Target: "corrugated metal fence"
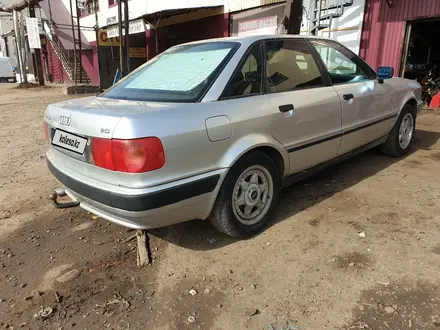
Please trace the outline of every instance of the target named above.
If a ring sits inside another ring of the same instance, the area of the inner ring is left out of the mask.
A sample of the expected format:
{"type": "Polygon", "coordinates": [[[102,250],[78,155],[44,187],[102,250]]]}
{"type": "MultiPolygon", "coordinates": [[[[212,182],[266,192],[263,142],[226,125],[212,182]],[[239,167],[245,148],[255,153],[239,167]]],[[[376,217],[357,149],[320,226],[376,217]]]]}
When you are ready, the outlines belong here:
{"type": "Polygon", "coordinates": [[[411,20],[435,17],[440,17],[440,0],[393,0],[391,9],[388,5],[386,0],[367,0],[361,43],[360,55],[374,68],[382,65],[393,66],[398,73],[400,69],[405,33],[406,21],[411,20]]]}

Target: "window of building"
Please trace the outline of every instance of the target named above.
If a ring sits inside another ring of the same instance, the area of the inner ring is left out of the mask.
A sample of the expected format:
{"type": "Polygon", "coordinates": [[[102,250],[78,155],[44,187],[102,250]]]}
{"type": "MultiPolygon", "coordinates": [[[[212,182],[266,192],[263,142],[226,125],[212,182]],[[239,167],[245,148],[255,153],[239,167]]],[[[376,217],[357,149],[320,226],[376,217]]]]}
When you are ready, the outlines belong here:
{"type": "Polygon", "coordinates": [[[108,0],[109,5],[110,6],[108,7],[113,6],[117,4],[118,4],[119,1],[117,0],[108,0]]]}
{"type": "Polygon", "coordinates": [[[356,56],[339,44],[335,43],[320,41],[311,41],[312,45],[315,47],[324,63],[334,84],[351,83],[375,78],[375,73],[370,67],[356,56]]]}
{"type": "Polygon", "coordinates": [[[223,94],[223,98],[246,96],[262,93],[262,70],[261,47],[261,43],[256,43],[245,56],[245,58],[240,67],[234,74],[228,84],[223,94]]]}
{"type": "Polygon", "coordinates": [[[98,0],[88,0],[84,1],[80,1],[83,3],[81,5],[79,0],[78,4],[80,17],[86,16],[90,14],[94,14],[95,12],[95,1],[96,1],[96,11],[99,11],[99,2],[98,0]]]}
{"type": "Polygon", "coordinates": [[[266,58],[267,80],[270,92],[284,92],[298,89],[318,87],[323,86],[323,82],[321,74],[317,65],[314,59],[311,51],[305,41],[301,39],[285,39],[266,42],[266,58]]]}

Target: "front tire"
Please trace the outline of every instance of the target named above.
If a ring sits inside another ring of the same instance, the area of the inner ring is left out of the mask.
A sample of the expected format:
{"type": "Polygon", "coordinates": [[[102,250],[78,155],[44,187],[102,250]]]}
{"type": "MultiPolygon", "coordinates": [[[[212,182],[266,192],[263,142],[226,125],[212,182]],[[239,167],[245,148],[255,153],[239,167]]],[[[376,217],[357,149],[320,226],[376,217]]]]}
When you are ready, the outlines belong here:
{"type": "Polygon", "coordinates": [[[389,135],[386,142],[381,146],[381,151],[387,155],[394,157],[401,157],[408,153],[410,145],[414,136],[416,120],[413,109],[409,104],[405,105],[400,114],[399,117],[389,135]]]}
{"type": "Polygon", "coordinates": [[[271,217],[274,209],[278,202],[280,186],[280,175],[276,166],[270,157],[266,154],[262,152],[256,151],[243,156],[229,171],[222,185],[209,220],[216,229],[232,237],[248,237],[257,233],[261,230],[271,217]]]}

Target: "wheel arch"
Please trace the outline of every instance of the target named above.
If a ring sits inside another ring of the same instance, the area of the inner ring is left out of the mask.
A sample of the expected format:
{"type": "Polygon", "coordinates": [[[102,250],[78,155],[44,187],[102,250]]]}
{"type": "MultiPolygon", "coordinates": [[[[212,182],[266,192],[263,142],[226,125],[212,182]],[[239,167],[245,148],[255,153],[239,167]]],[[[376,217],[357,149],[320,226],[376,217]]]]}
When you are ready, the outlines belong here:
{"type": "Polygon", "coordinates": [[[403,108],[403,107],[407,105],[411,106],[411,107],[413,110],[414,117],[418,116],[417,115],[417,101],[415,97],[411,97],[413,98],[408,99],[404,105],[403,104],[402,110],[403,108]]]}
{"type": "Polygon", "coordinates": [[[257,135],[253,134],[244,137],[235,142],[224,155],[220,162],[220,166],[224,168],[231,168],[240,159],[245,155],[251,152],[260,151],[268,155],[273,160],[279,171],[280,179],[285,176],[290,165],[287,151],[280,143],[273,138],[262,135],[257,135]]]}
{"type": "Polygon", "coordinates": [[[412,94],[407,95],[403,100],[398,106],[399,106],[397,115],[394,120],[393,124],[390,129],[391,131],[398,121],[405,106],[409,105],[413,110],[413,114],[415,119],[417,116],[418,111],[417,110],[417,101],[415,95],[411,95],[414,93],[410,93],[412,94]]]}
{"type": "Polygon", "coordinates": [[[410,105],[413,108],[414,112],[414,116],[417,116],[417,98],[415,92],[412,90],[405,92],[403,99],[402,97],[400,104],[398,104],[399,108],[399,116],[403,109],[406,105],[410,105]]]}

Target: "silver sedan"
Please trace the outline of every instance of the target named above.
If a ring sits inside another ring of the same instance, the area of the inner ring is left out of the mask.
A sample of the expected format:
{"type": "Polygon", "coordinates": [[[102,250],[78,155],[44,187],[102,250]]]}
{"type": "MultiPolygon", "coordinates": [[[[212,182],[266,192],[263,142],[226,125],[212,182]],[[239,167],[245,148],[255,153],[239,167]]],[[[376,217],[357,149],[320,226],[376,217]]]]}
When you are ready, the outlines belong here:
{"type": "Polygon", "coordinates": [[[64,187],[56,189],[51,198],[59,209],[79,206],[107,220],[135,229],[149,229],[195,219],[208,219],[218,230],[229,235],[243,237],[258,233],[270,219],[277,203],[280,189],[333,164],[378,145],[388,155],[398,157],[407,153],[414,134],[417,113],[422,105],[420,84],[412,81],[393,77],[393,67],[380,67],[377,72],[355,54],[337,42],[325,39],[297,36],[257,36],[253,37],[208,40],[176,46],[148,62],[100,96],[73,100],[49,105],[44,116],[44,131],[50,146],[47,156],[48,167],[64,187]],[[57,197],[66,195],[72,200],[66,203],[60,202],[57,197]]]}

